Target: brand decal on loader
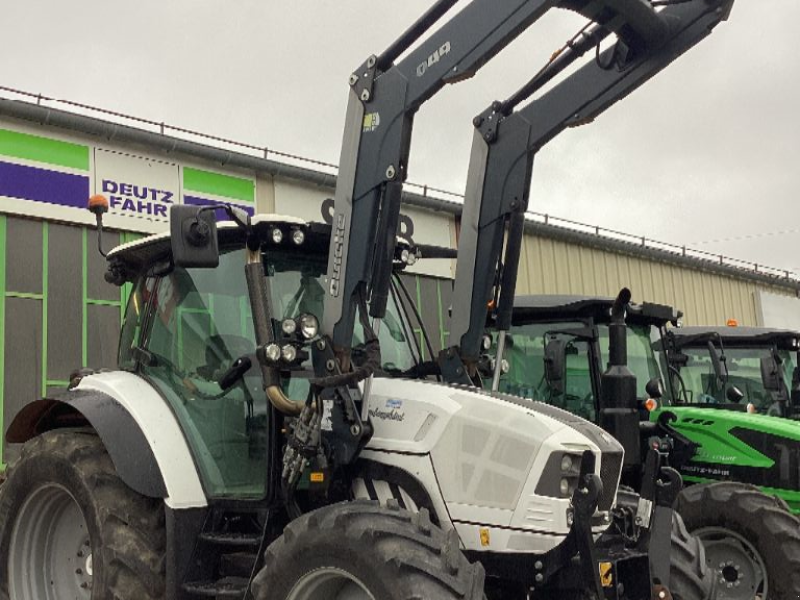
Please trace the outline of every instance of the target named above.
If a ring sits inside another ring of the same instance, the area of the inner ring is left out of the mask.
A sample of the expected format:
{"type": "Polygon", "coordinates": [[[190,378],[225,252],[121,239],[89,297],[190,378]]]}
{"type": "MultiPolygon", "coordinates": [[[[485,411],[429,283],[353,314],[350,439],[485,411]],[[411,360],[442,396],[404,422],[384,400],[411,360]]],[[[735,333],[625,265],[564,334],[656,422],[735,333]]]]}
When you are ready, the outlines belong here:
{"type": "Polygon", "coordinates": [[[329,290],[330,295],[335,298],[339,296],[342,270],[345,230],[346,218],[344,214],[338,214],[333,232],[334,238],[333,261],[329,290]]]}
{"type": "Polygon", "coordinates": [[[450,41],[447,41],[437,50],[430,55],[425,62],[421,63],[417,68],[417,76],[420,77],[424,76],[428,69],[437,63],[445,56],[451,52],[451,45],[450,41]]]}

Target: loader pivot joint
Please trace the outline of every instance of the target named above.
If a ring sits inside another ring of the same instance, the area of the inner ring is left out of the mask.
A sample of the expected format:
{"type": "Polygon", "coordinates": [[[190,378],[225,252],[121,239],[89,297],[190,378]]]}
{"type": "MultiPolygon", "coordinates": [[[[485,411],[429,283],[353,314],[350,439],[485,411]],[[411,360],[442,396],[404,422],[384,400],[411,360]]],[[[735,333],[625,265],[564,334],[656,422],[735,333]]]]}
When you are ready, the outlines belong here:
{"type": "Polygon", "coordinates": [[[365,104],[371,101],[373,94],[373,89],[377,71],[377,58],[373,55],[368,58],[350,77],[350,83],[354,92],[361,100],[365,104]]]}
{"type": "Polygon", "coordinates": [[[497,139],[498,124],[503,120],[503,116],[499,110],[499,103],[496,102],[473,119],[473,124],[480,133],[482,137],[487,144],[493,144],[497,139]]]}

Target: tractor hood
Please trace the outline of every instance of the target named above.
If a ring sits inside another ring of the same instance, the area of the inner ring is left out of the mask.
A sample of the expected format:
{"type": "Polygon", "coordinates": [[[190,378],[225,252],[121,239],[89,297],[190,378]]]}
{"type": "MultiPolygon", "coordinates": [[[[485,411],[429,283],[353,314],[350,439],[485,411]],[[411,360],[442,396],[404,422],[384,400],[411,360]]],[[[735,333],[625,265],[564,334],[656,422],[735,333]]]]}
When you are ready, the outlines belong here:
{"type": "Polygon", "coordinates": [[[651,421],[656,421],[661,413],[673,413],[679,418],[678,422],[681,426],[688,425],[707,428],[711,427],[716,428],[723,427],[729,431],[733,429],[744,429],[765,434],[777,436],[800,443],[800,423],[793,420],[772,416],[748,413],[740,409],[728,410],[723,408],[715,409],[686,406],[666,406],[649,414],[651,421]]]}
{"type": "Polygon", "coordinates": [[[623,450],[617,441],[594,425],[573,415],[546,405],[510,396],[489,393],[469,387],[410,380],[374,379],[369,402],[369,413],[375,432],[367,446],[368,450],[430,456],[444,500],[454,518],[468,507],[482,515],[479,521],[507,527],[536,528],[538,519],[546,514],[548,523],[558,522],[558,533],[565,534],[569,528],[566,520],[571,494],[559,494],[562,458],[567,454],[579,461],[585,451],[593,452],[597,460],[595,472],[602,479],[604,491],[598,509],[605,512],[613,505],[622,465],[623,450]]]}

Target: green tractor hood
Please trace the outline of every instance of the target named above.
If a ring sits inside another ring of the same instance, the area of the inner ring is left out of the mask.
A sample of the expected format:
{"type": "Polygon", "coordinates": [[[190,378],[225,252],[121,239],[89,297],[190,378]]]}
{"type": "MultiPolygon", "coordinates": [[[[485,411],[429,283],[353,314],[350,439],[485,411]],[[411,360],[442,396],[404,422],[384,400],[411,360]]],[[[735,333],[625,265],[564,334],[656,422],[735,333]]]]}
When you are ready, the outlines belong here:
{"type": "Polygon", "coordinates": [[[784,499],[789,505],[793,512],[800,513],[800,434],[800,422],[768,416],[749,413],[739,410],[711,409],[707,407],[666,406],[651,413],[651,420],[657,420],[662,413],[672,413],[677,418],[671,425],[678,433],[699,446],[697,452],[686,464],[677,465],[687,481],[699,483],[720,480],[735,480],[763,487],[766,493],[773,493],[784,499]]]}

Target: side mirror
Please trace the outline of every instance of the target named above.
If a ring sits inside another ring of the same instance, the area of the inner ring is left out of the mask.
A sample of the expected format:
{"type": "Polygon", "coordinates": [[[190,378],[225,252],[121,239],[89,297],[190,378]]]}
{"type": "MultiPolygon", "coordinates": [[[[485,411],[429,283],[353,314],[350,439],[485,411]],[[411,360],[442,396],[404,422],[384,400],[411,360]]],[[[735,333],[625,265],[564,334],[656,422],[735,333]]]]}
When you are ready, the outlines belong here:
{"type": "Polygon", "coordinates": [[[735,403],[739,403],[744,397],[744,393],[737,387],[732,385],[727,388],[726,393],[726,397],[729,402],[735,403]]]}
{"type": "Polygon", "coordinates": [[[796,407],[800,407],[800,367],[796,367],[793,371],[792,378],[791,401],[792,405],[796,407]]]}
{"type": "Polygon", "coordinates": [[[779,392],[783,391],[782,368],[774,356],[770,356],[762,357],[760,361],[762,384],[765,390],[772,392],[779,392]]]}
{"type": "Polygon", "coordinates": [[[219,264],[219,252],[215,216],[213,210],[205,210],[201,207],[190,205],[175,204],[171,206],[170,213],[171,246],[174,265],[189,268],[216,268],[219,264]]]}
{"type": "Polygon", "coordinates": [[[724,357],[717,350],[712,341],[708,341],[708,348],[715,376],[717,381],[720,385],[720,387],[724,386],[727,381],[727,371],[724,366],[724,357]]]}
{"type": "Polygon", "coordinates": [[[554,394],[561,395],[565,392],[566,368],[566,351],[567,345],[566,340],[555,338],[547,342],[545,349],[544,363],[545,369],[545,377],[548,384],[554,394]]]}
{"type": "Polygon", "coordinates": [[[649,397],[657,400],[664,396],[663,384],[660,377],[654,377],[648,381],[645,387],[645,390],[648,396],[649,397]]]}

